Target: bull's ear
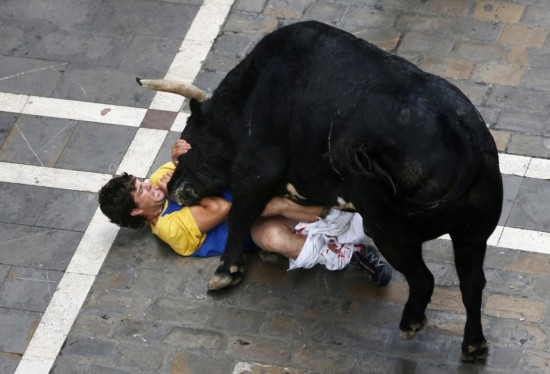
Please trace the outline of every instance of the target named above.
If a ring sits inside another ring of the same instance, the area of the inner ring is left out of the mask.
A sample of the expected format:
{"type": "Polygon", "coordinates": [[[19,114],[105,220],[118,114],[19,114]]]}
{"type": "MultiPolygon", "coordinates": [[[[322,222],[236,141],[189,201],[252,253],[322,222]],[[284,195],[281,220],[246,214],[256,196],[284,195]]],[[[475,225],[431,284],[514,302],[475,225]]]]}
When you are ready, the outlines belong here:
{"type": "Polygon", "coordinates": [[[202,114],[202,103],[195,99],[191,99],[190,102],[190,107],[191,113],[197,115],[197,116],[201,116],[202,114]]]}

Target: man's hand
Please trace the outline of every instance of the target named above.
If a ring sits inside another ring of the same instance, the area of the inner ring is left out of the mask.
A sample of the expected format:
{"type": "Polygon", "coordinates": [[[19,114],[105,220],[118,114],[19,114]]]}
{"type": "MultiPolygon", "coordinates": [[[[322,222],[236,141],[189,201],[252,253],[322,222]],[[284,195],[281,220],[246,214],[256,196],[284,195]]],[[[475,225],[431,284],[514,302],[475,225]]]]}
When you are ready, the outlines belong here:
{"type": "Polygon", "coordinates": [[[163,174],[162,178],[158,181],[157,182],[157,188],[161,191],[162,191],[165,196],[168,196],[167,185],[171,178],[173,174],[174,173],[169,172],[165,174],[163,174]]]}
{"type": "Polygon", "coordinates": [[[191,145],[184,140],[182,139],[178,139],[174,144],[172,147],[172,159],[173,163],[177,166],[179,161],[178,162],[178,157],[183,154],[187,153],[191,148],[191,145]]]}

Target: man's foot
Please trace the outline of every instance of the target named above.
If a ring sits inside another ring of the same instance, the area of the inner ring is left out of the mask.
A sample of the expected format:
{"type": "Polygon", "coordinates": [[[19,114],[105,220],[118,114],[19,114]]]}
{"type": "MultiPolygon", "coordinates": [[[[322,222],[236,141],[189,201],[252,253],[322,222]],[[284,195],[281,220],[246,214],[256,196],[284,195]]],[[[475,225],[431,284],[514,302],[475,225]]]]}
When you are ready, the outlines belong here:
{"type": "Polygon", "coordinates": [[[391,279],[393,270],[392,270],[391,266],[381,259],[377,249],[373,245],[368,245],[360,250],[354,252],[351,259],[350,263],[355,265],[365,272],[371,281],[376,285],[382,287],[387,285],[391,279]]]}

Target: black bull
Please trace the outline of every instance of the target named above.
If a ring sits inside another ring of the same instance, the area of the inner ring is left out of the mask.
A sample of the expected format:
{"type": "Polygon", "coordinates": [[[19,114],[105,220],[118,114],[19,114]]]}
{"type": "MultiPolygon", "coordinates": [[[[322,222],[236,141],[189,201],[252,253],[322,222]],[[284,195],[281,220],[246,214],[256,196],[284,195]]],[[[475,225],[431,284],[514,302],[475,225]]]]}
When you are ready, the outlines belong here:
{"type": "Polygon", "coordinates": [[[228,220],[229,235],[222,261],[209,284],[209,289],[217,289],[238,283],[242,274],[242,244],[252,224],[272,196],[289,195],[301,203],[334,206],[359,212],[363,216],[365,228],[390,264],[405,275],[410,288],[400,324],[402,335],[409,338],[425,325],[425,311],[434,289],[434,278],[422,259],[422,242],[449,233],[452,240],[461,293],[467,315],[462,351],[464,360],[484,359],[488,351],[481,324],[482,291],[485,285],[483,266],[487,240],[497,224],[502,206],[502,182],[495,144],[481,116],[460,90],[442,78],[424,72],[411,64],[345,32],[317,22],[303,22],[281,28],[262,39],[249,55],[228,74],[210,98],[194,87],[167,81],[141,80],[143,86],[190,96],[191,115],[181,137],[193,144],[193,149],[182,156],[168,187],[172,197],[181,204],[192,205],[205,196],[219,194],[223,188],[230,187],[234,200],[228,220]]]}

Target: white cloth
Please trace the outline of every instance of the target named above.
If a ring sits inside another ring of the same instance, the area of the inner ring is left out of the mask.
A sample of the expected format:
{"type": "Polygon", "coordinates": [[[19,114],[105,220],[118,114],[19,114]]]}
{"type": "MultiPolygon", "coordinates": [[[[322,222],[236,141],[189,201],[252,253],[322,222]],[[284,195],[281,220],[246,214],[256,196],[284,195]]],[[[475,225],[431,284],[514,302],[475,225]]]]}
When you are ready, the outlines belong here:
{"type": "Polygon", "coordinates": [[[295,227],[296,232],[307,237],[301,252],[296,260],[290,259],[290,263],[289,270],[300,268],[305,268],[309,269],[318,264],[324,265],[328,270],[340,270],[346,267],[350,262],[353,252],[366,244],[365,234],[363,228],[363,221],[361,216],[357,213],[346,212],[334,209],[333,208],[325,218],[312,223],[307,223],[299,222],[295,227]],[[331,250],[328,245],[332,241],[336,245],[336,251],[331,250]]]}

